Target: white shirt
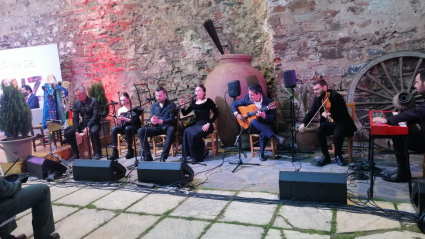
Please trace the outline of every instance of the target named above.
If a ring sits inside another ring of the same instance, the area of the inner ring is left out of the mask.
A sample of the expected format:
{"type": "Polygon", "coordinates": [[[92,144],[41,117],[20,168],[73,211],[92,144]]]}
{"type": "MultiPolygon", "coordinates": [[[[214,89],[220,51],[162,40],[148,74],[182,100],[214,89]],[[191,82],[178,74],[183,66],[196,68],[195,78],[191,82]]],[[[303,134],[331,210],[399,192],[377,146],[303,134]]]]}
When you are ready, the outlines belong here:
{"type": "Polygon", "coordinates": [[[263,102],[262,94],[259,102],[254,102],[254,104],[258,107],[256,108],[261,109],[262,105],[262,100],[263,102]]]}

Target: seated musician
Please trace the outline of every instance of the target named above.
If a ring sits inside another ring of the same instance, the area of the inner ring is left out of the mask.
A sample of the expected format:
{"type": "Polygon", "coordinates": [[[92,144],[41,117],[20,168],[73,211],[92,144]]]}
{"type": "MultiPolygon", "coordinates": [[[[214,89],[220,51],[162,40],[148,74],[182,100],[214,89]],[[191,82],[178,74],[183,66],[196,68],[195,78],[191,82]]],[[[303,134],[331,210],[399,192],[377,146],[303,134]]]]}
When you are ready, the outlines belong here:
{"type": "MultiPolygon", "coordinates": [[[[275,114],[275,110],[269,110],[265,112],[258,111],[256,115],[257,119],[252,120],[249,126],[249,132],[251,133],[260,134],[260,138],[259,143],[260,144],[259,159],[262,161],[268,160],[267,159],[264,154],[264,150],[267,145],[269,139],[273,137],[277,140],[279,144],[283,144],[284,138],[274,133],[274,123],[276,118],[275,114]]],[[[258,84],[253,84],[248,87],[248,94],[245,95],[243,99],[235,101],[231,104],[232,112],[234,112],[234,116],[239,120],[244,120],[246,117],[246,115],[241,115],[238,110],[238,107],[243,106],[247,106],[253,104],[259,109],[268,105],[273,102],[273,100],[262,95],[262,87],[258,84]]]]}
{"type": "Polygon", "coordinates": [[[132,145],[133,140],[133,136],[141,126],[140,115],[144,111],[136,107],[131,108],[131,104],[129,94],[123,91],[120,95],[120,102],[122,105],[122,107],[118,109],[118,113],[117,122],[118,126],[112,128],[111,137],[112,144],[113,150],[111,157],[110,155],[110,160],[115,160],[119,158],[119,153],[117,148],[118,144],[118,139],[117,134],[125,134],[128,150],[125,156],[127,160],[134,157],[134,151],[132,145]]]}
{"type": "Polygon", "coordinates": [[[100,137],[99,133],[101,129],[100,122],[100,116],[98,112],[98,101],[94,98],[88,97],[86,93],[86,88],[83,86],[79,86],[75,88],[75,93],[78,100],[74,103],[73,108],[73,126],[68,127],[65,131],[64,136],[69,144],[70,144],[74,154],[69,160],[78,159],[79,157],[79,152],[77,144],[82,144],[82,137],[88,133],[90,133],[93,147],[93,150],[95,154],[93,160],[99,160],[101,157],[101,150],[100,137]],[[81,116],[82,120],[80,123],[80,117],[81,116]]]}
{"type": "Polygon", "coordinates": [[[328,89],[328,86],[325,80],[320,79],[313,82],[313,92],[316,96],[309,112],[305,116],[302,123],[299,128],[299,132],[303,133],[308,124],[318,111],[320,112],[320,125],[317,130],[317,136],[321,150],[323,155],[316,165],[321,167],[332,162],[329,155],[326,136],[333,135],[333,142],[335,146],[335,160],[339,166],[344,166],[345,164],[342,154],[342,147],[345,136],[352,136],[357,129],[351,117],[348,112],[344,99],[340,94],[332,90],[328,89]]]}
{"type": "MultiPolygon", "coordinates": [[[[397,170],[393,172],[389,173],[382,177],[382,179],[387,181],[394,182],[407,182],[410,173],[410,169],[404,154],[405,150],[411,150],[422,153],[425,151],[424,148],[423,143],[425,139],[425,102],[416,107],[402,112],[386,119],[379,117],[374,117],[372,122],[378,123],[394,125],[401,122],[420,123],[421,130],[419,134],[415,135],[411,135],[409,131],[408,144],[408,149],[406,149],[404,144],[404,140],[399,138],[392,138],[393,143],[394,151],[398,153],[394,156],[396,156],[397,166],[397,170]]],[[[415,80],[415,84],[414,86],[419,94],[425,95],[425,71],[421,71],[416,75],[415,80]]]]}
{"type": "Polygon", "coordinates": [[[167,135],[163,149],[160,159],[161,162],[165,162],[168,157],[170,149],[175,137],[174,136],[176,131],[175,110],[176,105],[172,102],[167,99],[167,94],[166,90],[162,87],[158,87],[155,91],[155,96],[157,100],[151,107],[150,122],[153,126],[151,127],[143,127],[138,130],[138,136],[143,148],[142,156],[144,161],[153,161],[153,157],[152,157],[149,144],[146,137],[150,137],[163,134],[167,135]]]}
{"type": "Polygon", "coordinates": [[[215,121],[219,114],[217,108],[215,104],[210,98],[206,98],[206,89],[204,85],[197,85],[195,89],[196,100],[192,101],[187,109],[184,108],[184,100],[180,99],[179,103],[181,106],[181,111],[183,115],[187,115],[194,110],[194,112],[196,119],[195,125],[189,127],[185,129],[183,134],[182,141],[182,149],[183,159],[185,162],[188,157],[192,158],[194,162],[202,162],[208,155],[208,148],[207,150],[204,143],[203,138],[212,133],[214,130],[213,122],[215,121]],[[210,114],[211,110],[213,112],[213,116],[210,119],[210,114]]]}

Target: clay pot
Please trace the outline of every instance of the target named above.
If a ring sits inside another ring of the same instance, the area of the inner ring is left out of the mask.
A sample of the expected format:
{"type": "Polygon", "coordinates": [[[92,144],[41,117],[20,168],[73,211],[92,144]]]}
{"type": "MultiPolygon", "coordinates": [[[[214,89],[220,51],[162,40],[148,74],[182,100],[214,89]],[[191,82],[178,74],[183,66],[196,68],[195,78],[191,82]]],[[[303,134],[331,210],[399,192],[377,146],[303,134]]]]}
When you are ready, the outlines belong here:
{"type": "Polygon", "coordinates": [[[306,128],[304,133],[299,133],[297,129],[296,134],[296,141],[298,149],[302,151],[314,151],[316,147],[318,139],[317,141],[317,138],[316,131],[318,127],[319,126],[316,126],[312,127],[306,128]]]}
{"type": "Polygon", "coordinates": [[[266,82],[262,74],[255,68],[251,64],[252,56],[240,54],[227,54],[221,56],[219,65],[209,74],[205,82],[206,92],[207,97],[212,99],[217,104],[219,112],[218,123],[218,129],[219,137],[224,145],[232,146],[235,142],[236,136],[239,133],[236,124],[236,120],[231,109],[231,103],[233,102],[233,98],[229,97],[227,92],[228,88],[228,82],[238,80],[240,81],[241,93],[239,97],[236,97],[236,100],[241,99],[248,93],[248,86],[255,83],[260,84],[263,90],[263,95],[267,95],[267,87],[266,82]]]}

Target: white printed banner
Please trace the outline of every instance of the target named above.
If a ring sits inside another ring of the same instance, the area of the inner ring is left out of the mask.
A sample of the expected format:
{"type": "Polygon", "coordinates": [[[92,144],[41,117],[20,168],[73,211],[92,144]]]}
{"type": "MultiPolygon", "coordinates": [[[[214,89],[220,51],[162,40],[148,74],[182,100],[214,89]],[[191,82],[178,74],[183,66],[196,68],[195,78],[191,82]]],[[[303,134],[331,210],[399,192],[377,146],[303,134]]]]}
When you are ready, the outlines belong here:
{"type": "Polygon", "coordinates": [[[33,93],[42,101],[43,95],[43,90],[40,88],[46,83],[54,83],[62,81],[57,44],[50,44],[52,45],[47,45],[13,49],[0,51],[0,80],[7,84],[13,84],[19,88],[23,85],[29,85],[33,89],[33,93]]]}

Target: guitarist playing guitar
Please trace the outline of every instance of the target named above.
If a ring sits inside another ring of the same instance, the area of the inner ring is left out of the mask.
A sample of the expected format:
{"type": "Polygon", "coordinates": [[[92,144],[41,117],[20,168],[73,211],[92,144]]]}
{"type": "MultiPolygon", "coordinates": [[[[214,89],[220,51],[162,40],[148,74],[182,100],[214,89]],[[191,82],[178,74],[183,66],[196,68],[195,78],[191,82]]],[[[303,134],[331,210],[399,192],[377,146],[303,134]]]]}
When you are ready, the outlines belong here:
{"type": "Polygon", "coordinates": [[[243,128],[249,128],[249,134],[260,134],[260,148],[259,159],[263,161],[267,160],[264,154],[264,150],[270,138],[274,137],[279,144],[283,144],[284,138],[274,133],[274,123],[276,118],[274,110],[270,110],[277,107],[277,102],[273,102],[273,100],[262,95],[262,87],[258,84],[253,84],[248,87],[248,94],[245,95],[243,99],[234,101],[231,106],[235,116],[243,128]],[[256,110],[255,117],[257,118],[252,118],[253,114],[256,110]]]}

